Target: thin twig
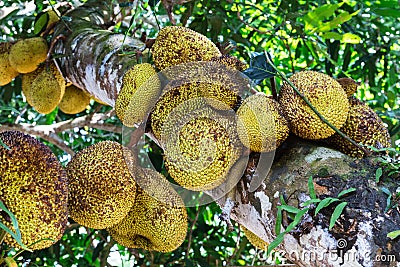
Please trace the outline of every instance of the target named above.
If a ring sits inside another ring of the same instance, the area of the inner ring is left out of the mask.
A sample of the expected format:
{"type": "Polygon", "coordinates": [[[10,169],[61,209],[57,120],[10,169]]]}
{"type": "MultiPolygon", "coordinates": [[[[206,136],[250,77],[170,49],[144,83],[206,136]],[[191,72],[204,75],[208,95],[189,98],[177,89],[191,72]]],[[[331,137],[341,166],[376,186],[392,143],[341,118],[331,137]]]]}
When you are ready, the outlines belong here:
{"type": "Polygon", "coordinates": [[[305,102],[321,120],[336,132],[342,137],[363,151],[366,155],[370,155],[371,153],[370,151],[366,149],[361,145],[356,142],[333,125],[320,114],[317,110],[311,103],[297,88],[283,73],[279,71],[279,70],[270,60],[268,55],[266,55],[267,62],[272,66],[282,79],[290,85],[293,89],[305,102]]]}
{"type": "Polygon", "coordinates": [[[189,253],[191,246],[192,236],[194,228],[195,225],[198,219],[201,209],[201,207],[197,207],[197,211],[194,219],[192,224],[191,225],[190,231],[188,237],[188,244],[186,252],[186,257],[190,256],[189,255],[189,253]]]}

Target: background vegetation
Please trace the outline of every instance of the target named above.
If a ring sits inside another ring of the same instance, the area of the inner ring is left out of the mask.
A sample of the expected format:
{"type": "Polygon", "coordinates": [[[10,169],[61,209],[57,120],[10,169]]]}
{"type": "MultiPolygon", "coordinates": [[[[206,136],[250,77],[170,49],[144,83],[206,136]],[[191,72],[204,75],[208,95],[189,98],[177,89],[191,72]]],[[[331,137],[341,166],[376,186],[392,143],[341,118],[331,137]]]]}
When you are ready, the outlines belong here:
{"type": "MultiPolygon", "coordinates": [[[[116,20],[113,31],[140,37],[144,31],[149,38],[157,36],[158,26],[170,25],[172,16],[177,25],[184,25],[202,33],[222,47],[229,43],[233,46],[231,53],[249,63],[252,52],[269,52],[273,57],[273,61],[280,70],[288,75],[304,69],[321,71],[335,77],[350,77],[361,84],[357,97],[365,101],[377,111],[387,125],[391,134],[393,147],[400,147],[400,9],[397,1],[360,1],[346,0],[342,2],[320,0],[316,1],[301,0],[223,1],[214,0],[170,1],[145,0],[129,2],[119,1],[123,20],[116,20]]],[[[62,240],[50,248],[32,253],[23,252],[16,258],[22,266],[174,266],[178,265],[197,266],[259,265],[267,263],[243,236],[239,229],[229,233],[226,226],[218,217],[220,210],[215,203],[206,206],[187,208],[190,219],[188,237],[181,247],[174,252],[165,254],[135,249],[127,249],[114,243],[105,231],[95,231],[81,227],[71,221],[62,240]]],[[[96,112],[107,113],[112,109],[94,102],[81,114],[68,115],[57,110],[47,115],[39,114],[27,104],[21,92],[21,80],[17,77],[13,82],[0,88],[0,125],[18,124],[47,125],[96,112]]],[[[51,8],[50,2],[2,0],[0,4],[0,41],[11,41],[34,36],[33,29],[35,18],[44,10],[51,8]]],[[[120,140],[120,134],[86,127],[70,129],[59,134],[66,144],[75,151],[102,140],[120,140]]],[[[69,2],[52,1],[51,4],[65,10],[82,3],[73,0],[69,2]]],[[[44,140],[49,145],[64,164],[69,161],[68,154],[44,140]]],[[[161,169],[160,150],[150,147],[149,154],[161,169]]],[[[256,89],[270,93],[270,80],[266,79],[256,89]]],[[[106,122],[120,126],[119,120],[111,115],[106,122]]],[[[1,245],[2,253],[6,253],[11,249],[1,245]]],[[[68,24],[68,17],[64,15],[63,20],[68,24]]],[[[280,79],[276,80],[279,89],[280,79]]],[[[9,255],[14,255],[12,248],[9,255]]]]}

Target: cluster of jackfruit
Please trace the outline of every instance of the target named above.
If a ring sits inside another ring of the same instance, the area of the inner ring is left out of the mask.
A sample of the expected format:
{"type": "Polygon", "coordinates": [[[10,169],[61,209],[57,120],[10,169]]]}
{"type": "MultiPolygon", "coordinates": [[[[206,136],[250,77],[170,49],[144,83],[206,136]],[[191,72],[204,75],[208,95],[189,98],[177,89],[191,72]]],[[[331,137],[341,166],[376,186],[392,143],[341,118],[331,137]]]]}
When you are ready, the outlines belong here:
{"type": "Polygon", "coordinates": [[[183,201],[169,184],[165,177],[153,170],[143,169],[135,164],[135,160],[130,150],[114,141],[102,141],[86,148],[77,153],[67,165],[66,169],[69,181],[69,195],[68,204],[70,217],[81,225],[96,229],[107,229],[113,238],[122,245],[133,248],[141,248],[165,252],[174,250],[183,243],[187,230],[187,214],[183,201]]]}
{"type": "MultiPolygon", "coordinates": [[[[63,234],[67,224],[68,214],[68,193],[67,176],[65,171],[55,156],[49,148],[34,138],[18,131],[8,131],[0,133],[0,140],[8,147],[0,146],[0,199],[5,205],[16,217],[21,234],[22,242],[24,245],[33,250],[43,249],[50,246],[59,240],[63,234]]],[[[4,213],[0,213],[0,221],[14,231],[11,220],[4,213]]],[[[5,242],[11,246],[19,247],[15,240],[6,234],[5,242]]]]}

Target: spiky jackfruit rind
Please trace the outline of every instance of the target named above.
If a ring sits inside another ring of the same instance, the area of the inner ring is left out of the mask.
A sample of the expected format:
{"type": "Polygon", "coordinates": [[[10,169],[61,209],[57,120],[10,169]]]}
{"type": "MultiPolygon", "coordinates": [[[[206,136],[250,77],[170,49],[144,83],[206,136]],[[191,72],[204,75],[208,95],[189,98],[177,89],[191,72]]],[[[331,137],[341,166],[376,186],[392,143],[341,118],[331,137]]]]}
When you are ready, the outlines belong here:
{"type": "Polygon", "coordinates": [[[167,143],[173,146],[165,149],[165,165],[171,177],[182,187],[195,191],[210,190],[222,184],[226,179],[230,169],[238,159],[241,153],[241,146],[238,145],[239,141],[230,127],[232,120],[213,119],[208,116],[204,117],[199,116],[191,120],[184,125],[177,134],[177,141],[167,143]]]}
{"type": "Polygon", "coordinates": [[[161,84],[156,72],[150,63],[142,63],[135,66],[126,72],[123,78],[122,85],[115,104],[116,113],[118,117],[125,126],[132,127],[146,119],[151,109],[161,93],[161,84]]]}
{"type": "Polygon", "coordinates": [[[269,243],[268,243],[259,237],[251,231],[241,225],[241,229],[244,233],[246,237],[253,246],[259,249],[266,251],[268,250],[269,243]]]}
{"type": "Polygon", "coordinates": [[[45,66],[44,65],[40,65],[35,71],[23,74],[21,74],[21,85],[22,91],[26,99],[26,101],[29,105],[33,106],[33,102],[31,96],[31,86],[33,82],[36,78],[45,68],[45,66]]]}
{"type": "Polygon", "coordinates": [[[112,237],[119,243],[124,246],[131,248],[141,248],[152,251],[169,252],[174,250],[180,246],[185,239],[187,231],[187,213],[182,199],[171,186],[164,176],[154,170],[144,168],[140,175],[138,175],[138,188],[135,203],[126,217],[119,223],[108,229],[112,237]]]}
{"type": "Polygon", "coordinates": [[[289,130],[287,120],[280,114],[279,105],[274,99],[268,97],[264,94],[259,93],[251,96],[245,99],[244,101],[237,111],[238,119],[237,127],[239,138],[245,146],[256,152],[267,152],[272,151],[282,144],[289,134],[289,130]]]}
{"type": "MultiPolygon", "coordinates": [[[[68,218],[67,200],[68,194],[67,177],[65,171],[59,162],[57,158],[49,148],[34,138],[21,132],[15,131],[0,132],[0,140],[11,149],[10,150],[0,145],[0,198],[6,206],[15,216],[18,221],[19,228],[21,232],[22,242],[32,250],[36,250],[46,248],[58,241],[62,236],[66,227],[68,218]],[[36,242],[36,244],[28,246],[36,242]]],[[[0,213],[0,221],[12,230],[13,228],[11,221],[0,213]]],[[[4,242],[13,247],[20,247],[12,237],[7,235],[4,242]]]]}
{"type": "Polygon", "coordinates": [[[342,86],[342,87],[346,93],[347,96],[350,97],[356,92],[359,85],[356,81],[351,78],[344,77],[346,78],[340,78],[335,80],[342,86]]]}
{"type": "Polygon", "coordinates": [[[54,63],[53,63],[48,66],[50,67],[45,67],[32,82],[31,86],[26,98],[31,100],[32,105],[36,110],[36,111],[42,114],[47,114],[53,111],[58,105],[60,103],[65,92],[65,82],[61,74],[58,70],[54,63]]]}
{"type": "MultiPolygon", "coordinates": [[[[387,148],[391,146],[389,133],[387,128],[384,124],[379,116],[367,105],[354,97],[349,97],[350,104],[350,108],[346,122],[340,130],[356,142],[362,144],[379,148],[387,148]]],[[[361,158],[365,156],[364,152],[336,133],[334,135],[326,139],[327,142],[340,151],[352,157],[361,158]]]]}
{"type": "Polygon", "coordinates": [[[214,57],[219,57],[221,54],[216,45],[205,36],[188,28],[177,26],[168,26],[162,29],[161,29],[151,49],[152,54],[155,65],[159,70],[162,70],[169,67],[183,63],[197,61],[207,61],[214,57]]]}
{"type": "Polygon", "coordinates": [[[211,61],[216,62],[220,64],[224,65],[232,69],[239,71],[244,71],[247,67],[247,65],[243,62],[237,58],[231,55],[223,55],[219,57],[213,57],[211,60],[211,61]]]}
{"type": "Polygon", "coordinates": [[[71,86],[66,87],[65,92],[58,106],[61,111],[67,114],[76,114],[81,112],[85,110],[86,108],[90,103],[90,96],[82,90],[74,85],[69,85],[71,86]]]}
{"type": "MultiPolygon", "coordinates": [[[[345,123],[349,108],[349,104],[346,93],[337,81],[325,74],[313,71],[302,71],[293,75],[290,80],[301,93],[305,96],[321,115],[335,127],[339,128],[345,123]]],[[[282,109],[283,114],[288,121],[290,130],[301,138],[316,140],[326,138],[334,134],[336,132],[320,119],[317,115],[307,104],[294,90],[286,81],[282,86],[279,97],[279,103],[282,109]]]]}
{"type": "Polygon", "coordinates": [[[12,67],[20,73],[28,73],[33,71],[37,69],[38,65],[46,60],[48,51],[48,45],[45,39],[41,37],[32,37],[34,38],[23,39],[14,44],[11,48],[9,56],[9,60],[12,67]]]}
{"type": "Polygon", "coordinates": [[[69,204],[70,217],[78,223],[84,226],[96,229],[104,229],[117,223],[123,219],[128,213],[134,202],[136,190],[136,185],[135,180],[130,170],[132,162],[132,156],[129,150],[118,143],[114,141],[102,141],[84,149],[77,153],[67,165],[66,169],[69,180],[69,204]]]}
{"type": "Polygon", "coordinates": [[[11,65],[9,61],[9,55],[12,44],[7,42],[8,43],[4,42],[0,43],[0,87],[9,83],[19,74],[17,70],[14,69],[11,65]]]}

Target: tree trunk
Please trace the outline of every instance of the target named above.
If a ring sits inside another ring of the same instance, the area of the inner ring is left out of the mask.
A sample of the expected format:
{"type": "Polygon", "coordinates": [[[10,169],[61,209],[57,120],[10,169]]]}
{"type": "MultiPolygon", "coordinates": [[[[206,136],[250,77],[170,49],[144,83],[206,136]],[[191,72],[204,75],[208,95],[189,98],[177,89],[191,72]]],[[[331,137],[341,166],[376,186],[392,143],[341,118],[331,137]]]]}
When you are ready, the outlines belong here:
{"type": "MultiPolygon", "coordinates": [[[[375,182],[375,171],[377,166],[373,158],[357,160],[312,142],[307,142],[291,137],[277,152],[272,168],[257,190],[250,192],[251,182],[259,155],[251,155],[247,171],[238,183],[234,197],[234,205],[230,215],[232,219],[250,230],[269,243],[276,237],[275,229],[276,215],[280,202],[279,195],[284,196],[288,205],[301,208],[300,204],[310,199],[308,180],[312,175],[317,198],[337,197],[339,192],[352,187],[356,189],[322,210],[314,216],[316,204],[311,205],[297,226],[284,237],[284,241],[278,248],[289,259],[300,266],[370,266],[393,265],[400,261],[400,243],[398,239],[392,240],[386,237],[388,232],[400,229],[400,219],[397,207],[386,210],[388,196],[380,188],[384,186],[394,193],[398,185],[398,181],[377,186],[375,182]],[[335,207],[344,200],[348,203],[333,228],[329,230],[330,218],[335,207]]],[[[97,98],[113,106],[121,86],[121,81],[124,73],[137,62],[136,52],[144,48],[144,44],[137,40],[123,35],[111,33],[105,30],[105,26],[111,21],[112,14],[108,13],[110,1],[92,1],[66,15],[73,19],[68,24],[71,32],[61,23],[57,26],[54,37],[55,45],[55,53],[65,55],[57,59],[57,63],[65,78],[97,98]],[[66,38],[60,39],[60,34],[66,38]]],[[[283,212],[282,230],[292,222],[289,214],[283,212]]],[[[228,196],[216,201],[224,208],[228,196]]],[[[261,167],[265,162],[259,162],[261,167]]]]}

